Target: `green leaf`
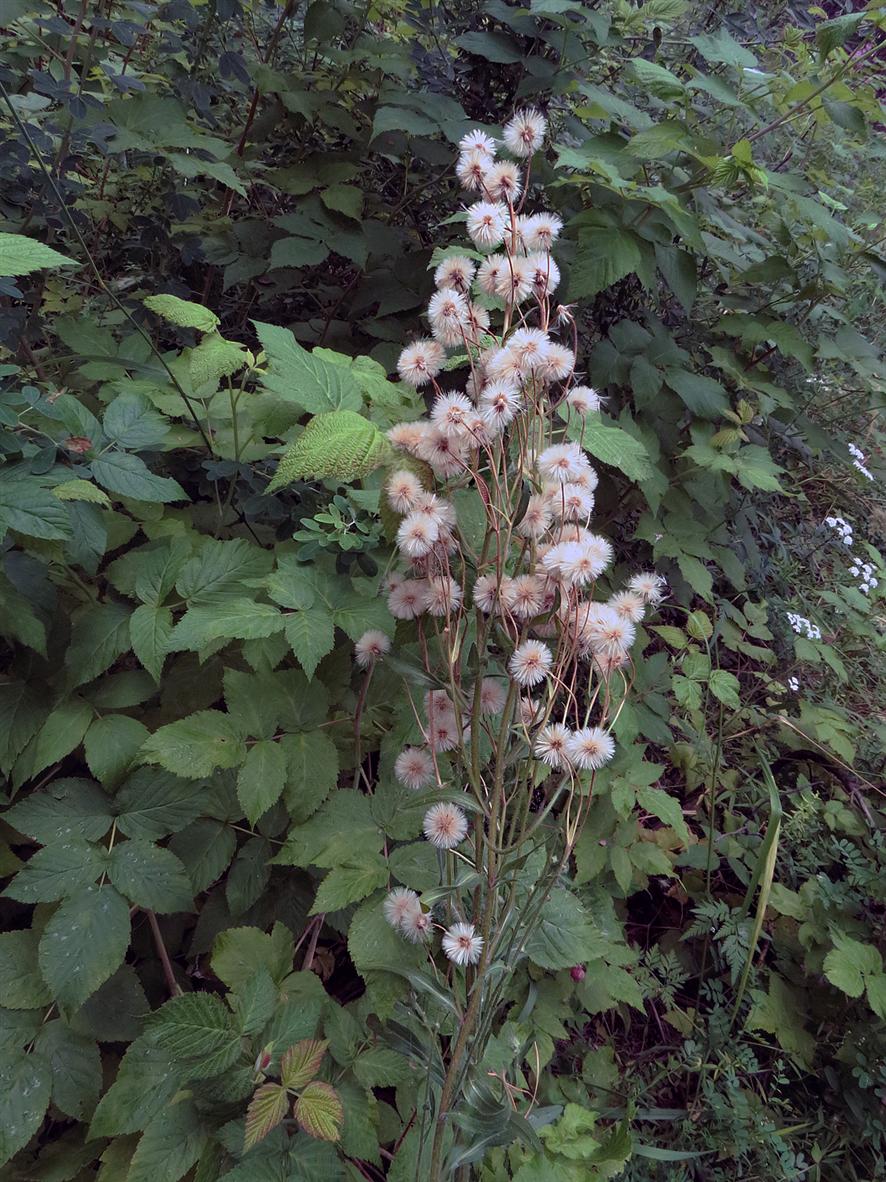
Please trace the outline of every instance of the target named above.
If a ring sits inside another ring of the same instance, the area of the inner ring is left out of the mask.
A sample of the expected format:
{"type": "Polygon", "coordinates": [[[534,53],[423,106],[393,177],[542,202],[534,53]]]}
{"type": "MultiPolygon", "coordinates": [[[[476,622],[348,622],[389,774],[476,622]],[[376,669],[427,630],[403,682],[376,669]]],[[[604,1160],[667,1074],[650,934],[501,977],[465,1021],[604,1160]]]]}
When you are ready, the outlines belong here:
{"type": "Polygon", "coordinates": [[[180,1095],[148,1124],[132,1159],[126,1182],[178,1182],[198,1160],[205,1144],[206,1134],[196,1109],[189,1098],[180,1095]]]}
{"type": "Polygon", "coordinates": [[[227,928],[215,939],[211,963],[212,970],[230,989],[239,990],[251,980],[259,969],[265,968],[272,979],[277,985],[291,974],[293,962],[293,940],[287,928],[282,924],[276,924],[270,935],[254,927],[227,928]]]}
{"type": "Polygon", "coordinates": [[[301,347],[289,330],[255,321],[255,328],[268,359],[268,369],[262,380],[266,389],[314,414],[336,410],[359,410],[362,404],[361,390],[347,368],[328,362],[301,347]]]}
{"type": "Polygon", "coordinates": [[[143,461],[135,455],[120,451],[109,451],[92,461],[92,472],[96,481],[111,492],[120,496],[152,503],[167,503],[190,499],[177,481],[171,478],[158,476],[151,472],[143,461]]]}
{"type": "Polygon", "coordinates": [[[710,378],[678,368],[670,367],[665,371],[665,381],[679,396],[690,411],[697,416],[708,419],[718,419],[729,406],[729,398],[722,385],[710,378]]]}
{"type": "Polygon", "coordinates": [[[628,64],[626,74],[640,86],[641,90],[667,102],[679,100],[684,93],[684,85],[677,76],[658,64],[639,57],[633,57],[628,64]]]}
{"type": "Polygon", "coordinates": [[[281,1058],[280,1069],[281,1080],[286,1088],[299,1091],[318,1074],[329,1042],[325,1040],[302,1040],[285,1051],[281,1058]]]}
{"type": "Polygon", "coordinates": [[[571,269],[569,283],[569,294],[571,299],[589,299],[639,268],[642,260],[638,239],[631,231],[614,227],[592,227],[580,233],[575,259],[571,269]]]}
{"type": "Polygon", "coordinates": [[[280,999],[278,988],[265,968],[260,968],[231,998],[234,1015],[241,1033],[245,1035],[257,1034],[262,1030],[271,1018],[280,999]]]}
{"type": "Polygon", "coordinates": [[[724,26],[714,34],[700,34],[689,38],[690,43],[694,45],[708,63],[720,63],[731,66],[753,69],[758,65],[757,59],[750,51],[734,40],[724,26]]]}
{"type": "Polygon", "coordinates": [[[109,498],[105,492],[89,481],[81,479],[72,479],[54,486],[52,490],[53,495],[63,501],[79,501],[96,504],[105,507],[109,507],[111,503],[109,498]]]}
{"type": "Polygon", "coordinates": [[[740,709],[741,705],[740,690],[740,684],[736,676],[726,670],[716,669],[711,672],[708,683],[711,693],[725,705],[733,709],[740,709]]]}
{"type": "Polygon", "coordinates": [[[624,847],[617,845],[612,845],[609,850],[611,867],[616,880],[620,888],[626,895],[629,891],[633,877],[633,864],[627,851],[624,847]]]}
{"type": "Polygon", "coordinates": [[[285,617],[284,629],[287,641],[309,680],[313,679],[319,661],[331,651],[334,645],[334,632],[333,619],[327,611],[319,607],[301,611],[292,612],[285,617]]]}
{"type": "Polygon", "coordinates": [[[106,860],[104,849],[89,844],[75,835],[38,850],[25,864],[5,891],[5,895],[25,903],[54,902],[73,894],[95,882],[104,869],[106,860]]]}
{"type": "Polygon", "coordinates": [[[761,1029],[774,1035],[785,1051],[796,1057],[806,1069],[811,1067],[815,1049],[815,1038],[803,1027],[803,1013],[802,996],[775,973],[770,973],[767,992],[753,990],[754,1004],[746,1020],[748,1030],[761,1029]]]}
{"type": "Polygon", "coordinates": [[[323,203],[327,208],[359,222],[363,212],[363,190],[356,185],[340,184],[335,184],[321,191],[320,196],[323,203]]]}
{"type": "Polygon", "coordinates": [[[247,1109],[244,1133],[244,1152],[248,1151],[261,1141],[276,1127],[280,1124],[286,1115],[289,1105],[289,1099],[286,1088],[276,1083],[266,1083],[258,1088],[254,1094],[247,1109]]]}
{"type": "Polygon", "coordinates": [[[340,1140],[344,1111],[339,1097],[332,1085],[321,1081],[313,1081],[307,1085],[294,1105],[294,1115],[301,1126],[309,1135],[322,1140],[333,1142],[340,1140]]]}
{"type": "Polygon", "coordinates": [[[250,749],[238,774],[237,785],[238,798],[249,822],[254,825],[257,821],[279,798],[283,792],[286,776],[286,755],[280,744],[272,740],[264,740],[255,743],[250,749]]]}
{"type": "Polygon", "coordinates": [[[691,311],[696,299],[698,283],[695,257],[690,253],[675,247],[665,246],[657,244],[655,248],[656,263],[667,284],[688,315],[691,311]]]}
{"type": "Polygon", "coordinates": [[[65,663],[69,671],[67,680],[69,688],[74,688],[93,680],[108,669],[118,657],[129,650],[129,627],[130,609],[122,604],[110,602],[92,604],[76,616],[72,629],[71,642],[65,657],[65,663]]]}
{"type": "Polygon", "coordinates": [[[663,823],[673,829],[684,845],[690,845],[690,834],[679,801],[663,790],[650,786],[640,788],[637,792],[637,802],[644,810],[660,819],[663,823]]]}
{"type": "Polygon", "coordinates": [[[248,360],[244,347],[239,343],[226,340],[215,331],[203,337],[199,345],[188,352],[188,361],[191,384],[196,392],[207,386],[214,388],[222,377],[231,377],[246,365],[248,360]]]}
{"type": "Polygon", "coordinates": [[[288,267],[296,268],[320,265],[329,256],[329,248],[324,243],[304,237],[294,236],[278,240],[272,245],[270,257],[270,270],[288,267]]]}
{"type": "Polygon", "coordinates": [[[97,841],[107,833],[113,818],[110,801],[106,793],[90,780],[75,778],[63,778],[52,781],[46,789],[32,793],[12,806],[4,815],[4,820],[10,825],[44,845],[73,836],[78,836],[87,841],[97,841]]]}
{"type": "Polygon", "coordinates": [[[231,1013],[216,995],[202,992],[176,996],[149,1017],[148,1027],[157,1045],[177,1061],[184,1061],[189,1075],[199,1079],[218,1074],[230,1068],[241,1055],[240,1039],[231,1013]]]}
{"type": "Polygon", "coordinates": [[[84,740],[84,748],[87,764],[98,780],[112,788],[125,776],[135,762],[137,756],[149,733],[146,727],[136,719],[120,714],[111,714],[92,722],[84,740]]]}
{"type": "Polygon", "coordinates": [[[152,1042],[146,1035],[133,1041],[126,1051],[117,1073],[115,1081],[101,1099],[92,1120],[89,1132],[91,1138],[132,1133],[143,1129],[166,1104],[179,1089],[182,1078],[182,1070],[173,1064],[169,1056],[152,1042]]]}
{"type": "Polygon", "coordinates": [[[190,882],[181,861],[170,851],[143,840],[134,839],[116,845],[110,855],[108,873],[111,883],[133,904],[163,914],[193,910],[193,896],[190,882]]]}
{"type": "Polygon", "coordinates": [[[848,39],[855,34],[859,25],[867,16],[866,11],[852,12],[820,23],[816,26],[815,35],[816,44],[822,61],[826,59],[833,50],[845,44],[848,39]]]}
{"type": "Polygon", "coordinates": [[[226,825],[214,819],[198,819],[172,837],[168,846],[184,864],[191,880],[194,892],[198,894],[211,886],[230,864],[236,850],[236,834],[226,825]]]}
{"type": "Polygon", "coordinates": [[[198,778],[210,775],[217,768],[232,768],[240,765],[246,757],[246,746],[232,718],[221,711],[203,710],[158,729],[146,742],[142,750],[145,761],[159,764],[167,770],[186,778],[198,778]]]}
{"type": "Polygon", "coordinates": [[[50,491],[43,488],[33,479],[16,479],[6,475],[0,475],[0,532],[10,528],[30,537],[48,540],[67,540],[73,533],[68,509],[50,491]]]}
{"type": "Polygon", "coordinates": [[[163,443],[170,430],[169,424],[153,407],[145,396],[135,391],[124,391],[115,398],[104,414],[102,428],[106,436],[121,448],[135,450],[157,450],[163,443]]]}
{"type": "Polygon", "coordinates": [[[215,331],[220,323],[218,317],[208,309],[197,303],[184,300],[169,294],[146,297],[143,301],[147,308],[168,322],[178,327],[195,329],[203,334],[215,331]]]}
{"type": "Polygon", "coordinates": [[[0,275],[12,277],[27,275],[44,268],[64,266],[80,266],[80,264],[40,242],[27,236],[2,232],[0,236],[0,275]]]}
{"type": "Polygon", "coordinates": [[[273,556],[256,546],[241,539],[218,541],[213,539],[204,542],[199,553],[185,564],[174,585],[182,598],[187,600],[190,606],[218,604],[243,591],[246,580],[261,579],[269,573],[273,565],[273,556]]]}
{"type": "Polygon", "coordinates": [[[600,461],[621,471],[631,480],[642,481],[652,476],[654,471],[646,448],[636,439],[621,428],[591,421],[584,421],[580,423],[573,422],[567,432],[570,438],[581,442],[582,447],[600,461]]]}
{"type": "Polygon", "coordinates": [[[361,858],[360,865],[348,865],[336,867],[329,872],[319,886],[314,903],[309,914],[313,915],[339,910],[364,898],[386,882],[388,874],[386,864],[382,856],[377,854],[370,858],[361,858]]]}
{"type": "Polygon", "coordinates": [[[75,1032],[61,1020],[56,1019],[43,1026],[36,1040],[35,1049],[49,1064],[52,1078],[51,1095],[53,1104],[67,1115],[77,1120],[87,1120],[96,1105],[102,1086],[102,1070],[99,1049],[95,1040],[75,1032]]]}
{"type": "Polygon", "coordinates": [[[866,980],[871,977],[878,977],[882,972],[882,960],[877,949],[840,934],[834,936],[835,947],[825,957],[823,968],[824,974],[829,981],[847,995],[854,998],[860,997],[864,991],[866,980]]]}
{"type": "Polygon", "coordinates": [[[868,976],[865,982],[868,1003],[879,1019],[886,1019],[886,974],[881,973],[868,976]]]}
{"type": "Polygon", "coordinates": [[[49,1104],[51,1082],[49,1066],[42,1056],[15,1051],[0,1058],[0,1165],[4,1165],[27,1143],[40,1127],[49,1104]]]}
{"type": "Polygon", "coordinates": [[[256,639],[267,638],[284,628],[285,618],[276,606],[255,601],[245,596],[228,599],[211,605],[192,606],[173,629],[167,645],[169,651],[200,651],[214,640],[225,639],[256,639]]]}
{"type": "MultiPolygon", "coordinates": [[[[301,477],[316,479],[335,478],[344,482],[361,479],[386,461],[390,452],[390,446],[386,438],[373,423],[350,410],[340,410],[314,416],[297,440],[282,456],[276,472],[266,491],[271,493],[301,477]]],[[[341,371],[343,367],[335,366],[335,371],[341,371]]]]}
{"type": "Polygon", "coordinates": [[[541,909],[538,924],[526,943],[526,950],[531,960],[541,968],[554,970],[569,967],[590,957],[594,951],[595,932],[590,920],[576,896],[564,889],[556,888],[550,892],[541,909]]]}
{"type": "Polygon", "coordinates": [[[135,609],[129,619],[130,642],[135,655],[154,680],[159,682],[168,650],[167,646],[173,630],[173,618],[170,608],[151,604],[144,604],[135,609]]]}
{"type": "Polygon", "coordinates": [[[26,929],[0,933],[0,994],[4,1007],[13,1010],[28,1010],[46,1006],[52,999],[51,992],[40,975],[37,955],[39,932],[26,929]]]}
{"type": "Polygon", "coordinates": [[[75,1011],[121,965],[129,945],[130,933],[129,907],[112,886],[89,886],[62,903],[46,925],[39,946],[39,963],[41,972],[63,1011],[75,1011]]]}
{"type": "Polygon", "coordinates": [[[129,776],[116,794],[117,829],[131,839],[159,840],[171,833],[179,833],[201,813],[206,797],[206,791],[203,785],[158,770],[154,767],[141,767],[129,776]]]}
{"type": "Polygon", "coordinates": [[[82,741],[94,716],[93,708],[81,698],[73,697],[54,708],[23,757],[29,759],[27,778],[32,778],[49,765],[59,761],[78,747],[82,741]]]}
{"type": "Polygon", "coordinates": [[[336,786],[339,772],[339,758],[335,745],[325,731],[316,730],[286,736],[281,740],[287,759],[288,770],[285,791],[285,802],[293,821],[297,824],[308,819],[320,806],[336,786]]]}

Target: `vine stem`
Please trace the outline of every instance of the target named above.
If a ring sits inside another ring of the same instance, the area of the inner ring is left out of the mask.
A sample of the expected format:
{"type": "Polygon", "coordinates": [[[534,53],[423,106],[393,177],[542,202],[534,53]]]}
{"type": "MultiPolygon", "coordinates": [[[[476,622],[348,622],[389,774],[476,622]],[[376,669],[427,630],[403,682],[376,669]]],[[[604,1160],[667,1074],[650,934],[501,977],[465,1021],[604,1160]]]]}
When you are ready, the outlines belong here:
{"type": "Polygon", "coordinates": [[[159,926],[155,913],[151,910],[147,910],[146,913],[152,933],[156,949],[162,965],[166,983],[171,997],[175,997],[183,993],[176,980],[171,962],[159,926]]]}

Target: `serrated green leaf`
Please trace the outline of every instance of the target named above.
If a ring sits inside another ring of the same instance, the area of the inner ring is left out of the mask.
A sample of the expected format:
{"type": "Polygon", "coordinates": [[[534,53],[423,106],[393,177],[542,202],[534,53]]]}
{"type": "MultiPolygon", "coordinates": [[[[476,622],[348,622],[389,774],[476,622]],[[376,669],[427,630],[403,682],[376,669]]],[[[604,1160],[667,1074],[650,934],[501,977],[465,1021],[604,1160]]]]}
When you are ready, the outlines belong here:
{"type": "Polygon", "coordinates": [[[131,839],[159,840],[171,833],[179,833],[201,813],[205,798],[205,786],[159,770],[155,767],[141,767],[131,774],[117,792],[115,800],[117,812],[117,829],[131,839]]]}
{"type": "Polygon", "coordinates": [[[180,860],[169,850],[140,839],[133,839],[115,845],[108,862],[108,875],[112,883],[132,904],[163,914],[193,910],[193,898],[191,884],[180,860]]]}
{"type": "Polygon", "coordinates": [[[30,1139],[39,1128],[49,1104],[51,1080],[49,1065],[42,1056],[17,1051],[0,1059],[0,1166],[5,1165],[30,1139]]]}
{"type": "Polygon", "coordinates": [[[305,1039],[286,1049],[281,1058],[280,1069],[281,1080],[286,1088],[300,1090],[317,1075],[329,1044],[327,1040],[319,1040],[305,1039]]]}
{"type": "MultiPolygon", "coordinates": [[[[272,493],[299,478],[325,479],[333,477],[342,481],[351,481],[363,478],[386,461],[390,453],[390,446],[386,438],[373,423],[350,410],[339,410],[317,415],[311,420],[297,440],[287,450],[281,459],[276,472],[266,491],[272,493]]],[[[342,370],[341,366],[333,366],[336,371],[342,370]]]]}
{"type": "Polygon", "coordinates": [[[176,996],[149,1017],[149,1027],[156,1044],[176,1060],[184,1062],[190,1077],[203,1078],[218,1074],[230,1068],[239,1057],[241,1052],[239,1037],[232,1015],[219,998],[212,994],[200,992],[176,996]]]}
{"type": "Polygon", "coordinates": [[[255,327],[268,359],[268,370],[261,381],[266,389],[314,414],[342,409],[357,410],[362,406],[362,396],[358,385],[345,367],[333,364],[302,348],[289,330],[255,321],[255,327]]]}
{"type": "Polygon", "coordinates": [[[19,801],[4,814],[4,820],[10,825],[44,845],[76,835],[87,841],[97,841],[109,830],[113,817],[110,800],[106,793],[90,780],[77,778],[61,778],[51,782],[46,789],[33,793],[19,801]]]}
{"type": "Polygon", "coordinates": [[[248,360],[245,348],[239,343],[226,340],[215,331],[203,337],[199,345],[188,352],[189,373],[194,390],[198,391],[205,386],[215,387],[222,377],[231,377],[246,365],[248,360]]]}
{"type": "Polygon", "coordinates": [[[83,739],[94,716],[93,708],[80,697],[72,697],[54,708],[33,740],[31,745],[24,753],[22,759],[27,761],[27,769],[22,779],[33,778],[48,766],[60,760],[77,748],[83,739]]]}
{"type": "Polygon", "coordinates": [[[316,730],[282,737],[281,743],[287,759],[287,774],[284,799],[294,823],[300,823],[308,819],[323,803],[337,784],[339,769],[339,757],[334,743],[324,731],[316,730]]]}
{"type": "Polygon", "coordinates": [[[0,933],[0,994],[4,1007],[13,1010],[27,1010],[45,1006],[52,1000],[51,992],[40,974],[37,955],[39,932],[26,929],[0,933]]]}
{"type": "Polygon", "coordinates": [[[43,488],[35,479],[16,479],[0,474],[0,530],[11,529],[30,537],[47,540],[64,540],[70,538],[73,532],[69,511],[52,492],[43,488]]]}
{"type": "Polygon", "coordinates": [[[216,639],[254,639],[267,638],[284,628],[285,618],[276,606],[258,602],[245,596],[232,598],[210,605],[200,605],[190,608],[173,629],[167,643],[168,651],[199,651],[216,639]]]}
{"type": "Polygon", "coordinates": [[[73,894],[95,882],[104,869],[106,860],[104,849],[89,844],[76,836],[71,836],[40,849],[25,864],[6,889],[5,895],[25,903],[54,902],[73,894]]]}
{"type": "Polygon", "coordinates": [[[44,268],[54,268],[62,266],[80,266],[80,264],[48,246],[25,235],[2,232],[0,236],[0,275],[12,277],[27,275],[44,268]]]}
{"type": "Polygon", "coordinates": [[[631,231],[625,229],[596,227],[581,232],[574,262],[571,271],[569,285],[570,298],[589,299],[641,267],[642,258],[637,238],[631,231]]]}
{"type": "Polygon", "coordinates": [[[195,329],[203,333],[213,332],[220,322],[215,314],[200,304],[167,294],[145,297],[143,301],[148,309],[168,322],[178,327],[195,329]]]}
{"type": "Polygon", "coordinates": [[[580,442],[582,447],[598,460],[621,471],[631,480],[644,481],[654,474],[646,447],[620,427],[589,421],[573,422],[568,432],[569,437],[580,442]]]}
{"type": "Polygon", "coordinates": [[[711,693],[726,706],[736,710],[741,708],[740,683],[735,675],[725,670],[716,669],[711,672],[708,682],[711,693]]]}
{"type": "Polygon", "coordinates": [[[386,863],[380,855],[376,854],[370,859],[361,859],[360,865],[346,865],[333,868],[323,880],[318,888],[315,900],[310,912],[311,915],[335,911],[364,898],[386,882],[388,873],[386,863]]]}
{"type": "Polygon", "coordinates": [[[173,631],[173,619],[171,610],[167,607],[151,604],[144,604],[135,609],[129,620],[130,642],[135,655],[154,680],[159,682],[168,649],[168,643],[173,631]]]}
{"type": "Polygon", "coordinates": [[[178,1097],[148,1124],[133,1156],[126,1182],[178,1182],[198,1160],[208,1136],[196,1109],[188,1097],[178,1097]]]}
{"type": "Polygon", "coordinates": [[[124,959],[130,940],[129,906],[112,886],[88,886],[63,902],[46,925],[39,946],[39,963],[41,972],[63,1011],[73,1012],[105,981],[114,973],[124,959]]]}
{"type": "Polygon", "coordinates": [[[638,804],[645,810],[660,819],[666,825],[673,828],[683,843],[688,846],[690,842],[690,834],[679,801],[663,790],[650,786],[645,786],[638,789],[637,794],[638,804]]]}
{"type": "Polygon", "coordinates": [[[112,788],[123,778],[136,761],[137,756],[149,733],[146,727],[136,719],[122,714],[112,714],[96,720],[90,725],[84,740],[84,750],[87,764],[92,772],[101,783],[112,788]]]}
{"type": "Polygon", "coordinates": [[[67,1115],[77,1120],[88,1119],[98,1099],[102,1084],[102,1069],[98,1045],[94,1040],[74,1031],[61,1020],[56,1019],[42,1026],[34,1047],[48,1062],[52,1076],[51,1095],[53,1104],[67,1115]]]}
{"type": "Polygon", "coordinates": [[[334,629],[332,616],[322,608],[313,608],[307,610],[291,612],[285,616],[284,629],[287,641],[309,680],[313,679],[319,661],[331,651],[334,645],[334,629]]]}
{"type": "Polygon", "coordinates": [[[535,931],[530,936],[526,943],[526,950],[531,960],[540,967],[553,970],[568,967],[587,959],[593,954],[595,942],[594,928],[577,897],[564,889],[558,888],[551,891],[543,904],[535,931]]]}
{"type": "Polygon", "coordinates": [[[159,728],[143,745],[142,754],[146,762],[159,764],[167,770],[185,778],[199,778],[210,775],[216,768],[232,768],[240,765],[246,757],[246,745],[232,717],[220,711],[205,709],[178,721],[159,728]]]}
{"type": "Polygon", "coordinates": [[[81,501],[96,504],[105,507],[110,507],[110,499],[103,490],[87,480],[79,479],[73,479],[54,486],[52,490],[53,495],[63,501],[81,501]]]}
{"type": "Polygon", "coordinates": [[[256,743],[249,749],[245,761],[239,771],[237,782],[237,795],[248,821],[253,824],[277,801],[283,792],[286,775],[286,755],[280,744],[272,740],[264,740],[256,743]]]}
{"type": "Polygon", "coordinates": [[[266,1083],[258,1088],[254,1094],[247,1109],[244,1132],[244,1152],[248,1152],[282,1122],[288,1110],[289,1098],[285,1088],[278,1083],[266,1083]]]}
{"type": "Polygon", "coordinates": [[[310,1135],[319,1139],[334,1142],[340,1139],[344,1114],[343,1107],[336,1091],[330,1084],[315,1080],[307,1085],[294,1105],[294,1114],[301,1127],[310,1135]]]}
{"type": "Polygon", "coordinates": [[[188,495],[177,481],[171,478],[155,475],[138,456],[122,451],[109,451],[92,461],[92,473],[96,481],[109,491],[120,496],[150,503],[166,503],[189,500],[188,495]]]}

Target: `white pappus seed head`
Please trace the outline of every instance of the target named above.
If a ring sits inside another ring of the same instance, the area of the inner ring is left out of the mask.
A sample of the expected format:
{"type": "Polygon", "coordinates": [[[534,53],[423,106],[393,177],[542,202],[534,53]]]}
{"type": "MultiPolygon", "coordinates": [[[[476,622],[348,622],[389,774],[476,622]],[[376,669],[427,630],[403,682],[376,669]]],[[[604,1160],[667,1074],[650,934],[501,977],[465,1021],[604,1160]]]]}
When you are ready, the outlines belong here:
{"type": "Polygon", "coordinates": [[[462,966],[476,964],[479,960],[482,952],[483,938],[476,934],[474,925],[469,923],[456,923],[447,929],[442,939],[442,947],[445,954],[453,963],[462,966]]]}
{"type": "Polygon", "coordinates": [[[371,629],[366,631],[355,644],[355,659],[358,666],[362,668],[368,668],[390,651],[391,643],[389,638],[383,631],[371,629]]]}
{"type": "Polygon", "coordinates": [[[462,841],[468,832],[468,820],[466,815],[457,805],[444,801],[432,806],[424,816],[423,829],[426,838],[439,849],[452,849],[462,841]]]}

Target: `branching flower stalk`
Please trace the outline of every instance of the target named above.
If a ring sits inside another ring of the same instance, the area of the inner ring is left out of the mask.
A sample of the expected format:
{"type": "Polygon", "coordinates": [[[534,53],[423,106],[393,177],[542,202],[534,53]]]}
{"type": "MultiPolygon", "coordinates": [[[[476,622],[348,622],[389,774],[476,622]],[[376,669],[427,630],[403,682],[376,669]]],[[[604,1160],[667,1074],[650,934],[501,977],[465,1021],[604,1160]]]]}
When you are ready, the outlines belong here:
{"type": "MultiPolygon", "coordinates": [[[[426,810],[424,836],[455,863],[444,907],[401,886],[384,902],[385,917],[405,939],[425,946],[435,979],[446,980],[459,999],[460,1024],[449,1047],[431,1151],[430,1182],[443,1178],[446,1122],[471,1067],[482,1059],[508,973],[524,954],[552,887],[565,871],[588,813],[596,772],[614,757],[613,723],[633,681],[631,651],[638,623],[663,596],[663,580],[652,572],[634,575],[625,589],[612,593],[606,580],[616,555],[611,541],[591,528],[598,477],[582,445],[587,422],[601,410],[597,392],[576,380],[576,326],[570,309],[553,302],[560,276],[552,252],[563,224],[553,212],[528,213],[530,162],[543,143],[547,124],[537,110],[518,113],[504,128],[505,159],[492,137],[477,129],[463,138],[456,171],[464,187],[476,197],[464,214],[472,248],[441,258],[427,312],[431,335],[408,344],[397,363],[401,381],[431,392],[429,418],[395,426],[388,437],[403,459],[387,480],[384,496],[399,519],[396,540],[402,567],[388,576],[388,604],[404,643],[415,638],[431,688],[414,708],[424,741],[399,753],[394,770],[399,782],[417,793],[447,794],[426,810]],[[477,497],[486,521],[482,544],[474,550],[460,524],[452,494],[477,497]],[[460,388],[444,387],[444,375],[466,367],[470,374],[460,388]]],[[[376,636],[357,645],[362,667],[384,656],[376,636]]]]}

